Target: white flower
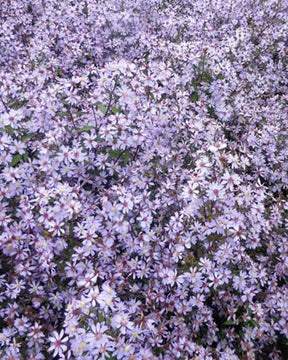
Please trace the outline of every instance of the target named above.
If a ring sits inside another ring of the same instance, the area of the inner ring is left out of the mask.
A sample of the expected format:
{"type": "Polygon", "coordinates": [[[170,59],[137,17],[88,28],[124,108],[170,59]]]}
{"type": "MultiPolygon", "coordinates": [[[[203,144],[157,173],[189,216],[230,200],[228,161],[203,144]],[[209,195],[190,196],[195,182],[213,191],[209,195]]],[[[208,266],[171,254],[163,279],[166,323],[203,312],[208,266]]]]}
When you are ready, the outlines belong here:
{"type": "Polygon", "coordinates": [[[62,356],[63,354],[67,349],[67,345],[64,344],[68,341],[68,336],[67,336],[63,338],[64,334],[64,332],[62,329],[61,331],[58,335],[58,332],[54,331],[52,335],[52,337],[49,337],[49,341],[53,344],[49,347],[48,351],[50,352],[54,351],[53,356],[54,357],[58,356],[56,355],[62,356]]]}
{"type": "Polygon", "coordinates": [[[185,199],[191,199],[189,200],[196,198],[199,191],[197,190],[198,184],[195,183],[191,181],[189,181],[187,186],[184,186],[182,193],[182,197],[185,199]]]}
{"type": "Polygon", "coordinates": [[[211,182],[209,189],[207,190],[207,194],[210,200],[217,201],[215,200],[223,199],[224,195],[225,197],[225,192],[223,187],[222,184],[219,184],[215,182],[213,182],[212,184],[211,182]]]}
{"type": "Polygon", "coordinates": [[[227,147],[228,146],[224,143],[216,142],[218,143],[214,143],[216,144],[210,146],[208,149],[209,150],[212,152],[217,152],[215,151],[221,150],[227,147]]]}

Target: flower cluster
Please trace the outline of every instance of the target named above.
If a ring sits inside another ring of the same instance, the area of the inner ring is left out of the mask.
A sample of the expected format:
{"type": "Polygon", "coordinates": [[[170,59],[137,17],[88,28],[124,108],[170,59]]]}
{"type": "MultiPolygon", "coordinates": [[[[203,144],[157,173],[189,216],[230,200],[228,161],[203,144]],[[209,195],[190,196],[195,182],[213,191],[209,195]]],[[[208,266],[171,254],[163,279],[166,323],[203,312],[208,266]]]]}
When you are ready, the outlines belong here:
{"type": "Polygon", "coordinates": [[[287,95],[288,46],[287,40],[288,15],[284,0],[178,0],[75,0],[10,0],[0,3],[0,301],[0,356],[3,360],[32,359],[94,360],[99,359],[135,360],[162,359],[228,360],[281,359],[287,354],[288,322],[288,253],[287,234],[288,140],[287,95]]]}

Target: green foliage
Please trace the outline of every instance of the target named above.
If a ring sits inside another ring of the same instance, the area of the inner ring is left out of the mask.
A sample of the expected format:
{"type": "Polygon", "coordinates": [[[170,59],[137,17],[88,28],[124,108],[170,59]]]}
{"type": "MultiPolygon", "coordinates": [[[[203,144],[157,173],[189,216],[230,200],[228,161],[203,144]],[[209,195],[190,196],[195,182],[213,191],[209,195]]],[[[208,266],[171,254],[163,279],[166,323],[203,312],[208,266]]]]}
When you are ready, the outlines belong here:
{"type": "Polygon", "coordinates": [[[80,133],[92,130],[92,129],[96,129],[95,128],[94,126],[85,126],[79,129],[77,129],[73,132],[76,133],[80,133]]]}
{"type": "Polygon", "coordinates": [[[19,163],[22,158],[23,157],[19,154],[16,154],[13,158],[10,164],[10,166],[14,167],[15,166],[19,163]]]}
{"type": "Polygon", "coordinates": [[[97,102],[96,101],[95,106],[97,106],[97,109],[98,107],[100,111],[105,115],[107,115],[107,109],[101,102],[97,102]]]}

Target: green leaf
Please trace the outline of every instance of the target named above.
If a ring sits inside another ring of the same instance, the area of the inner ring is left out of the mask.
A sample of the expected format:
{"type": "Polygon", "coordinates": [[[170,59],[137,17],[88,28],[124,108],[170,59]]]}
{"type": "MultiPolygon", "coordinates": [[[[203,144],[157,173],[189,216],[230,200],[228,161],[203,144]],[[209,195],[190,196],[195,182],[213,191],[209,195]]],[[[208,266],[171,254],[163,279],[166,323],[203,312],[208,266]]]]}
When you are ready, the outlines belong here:
{"type": "Polygon", "coordinates": [[[107,109],[101,102],[97,102],[96,101],[95,106],[97,106],[104,115],[106,115],[107,109]]]}
{"type": "Polygon", "coordinates": [[[111,111],[112,109],[113,114],[117,114],[121,113],[121,110],[116,108],[115,106],[111,106],[111,111]]]}
{"type": "Polygon", "coordinates": [[[7,107],[11,107],[17,104],[17,101],[13,101],[15,100],[11,101],[7,104],[7,107]]]}
{"type": "Polygon", "coordinates": [[[103,143],[104,141],[104,139],[99,136],[97,136],[96,139],[97,142],[103,143]]]}
{"type": "Polygon", "coordinates": [[[103,312],[100,312],[98,316],[98,322],[104,322],[105,321],[105,317],[103,312]]]}
{"type": "Polygon", "coordinates": [[[195,90],[196,92],[197,90],[197,82],[194,80],[192,80],[192,85],[195,90]]]}
{"type": "Polygon", "coordinates": [[[259,323],[258,322],[254,320],[250,320],[249,323],[254,327],[259,327],[259,323]]]}
{"type": "Polygon", "coordinates": [[[88,9],[87,4],[83,9],[83,14],[87,16],[88,16],[88,9]]]}
{"type": "Polygon", "coordinates": [[[62,72],[60,68],[56,68],[55,71],[55,75],[57,76],[61,76],[62,74],[62,72]]]}
{"type": "Polygon", "coordinates": [[[16,110],[17,110],[23,106],[27,103],[27,100],[14,100],[10,101],[7,105],[7,107],[11,108],[10,107],[16,110]]]}
{"type": "Polygon", "coordinates": [[[74,133],[78,133],[82,132],[89,131],[95,128],[96,127],[90,126],[85,126],[81,128],[74,131],[74,133]]]}
{"type": "Polygon", "coordinates": [[[122,151],[123,150],[117,149],[115,150],[111,150],[109,153],[109,157],[112,158],[118,158],[120,155],[122,151]]]}
{"type": "Polygon", "coordinates": [[[193,92],[190,97],[190,101],[193,102],[200,100],[199,99],[198,93],[197,92],[193,92]]]}
{"type": "Polygon", "coordinates": [[[26,162],[28,159],[28,154],[26,151],[23,155],[23,160],[26,162]]]}
{"type": "Polygon", "coordinates": [[[224,79],[224,75],[221,73],[220,72],[217,76],[217,79],[221,79],[219,80],[224,79]]]}
{"type": "Polygon", "coordinates": [[[224,324],[225,325],[230,325],[228,326],[235,325],[234,321],[232,320],[227,320],[229,321],[225,321],[224,324]]]}
{"type": "Polygon", "coordinates": [[[107,110],[107,109],[104,105],[100,103],[98,106],[101,112],[105,115],[107,110]]]}
{"type": "Polygon", "coordinates": [[[9,125],[4,128],[0,128],[0,131],[4,131],[9,133],[7,134],[13,135],[14,131],[14,129],[9,125]]]}
{"type": "Polygon", "coordinates": [[[63,116],[67,117],[70,116],[69,112],[59,112],[59,116],[63,116]]]}
{"type": "Polygon", "coordinates": [[[14,166],[18,164],[20,161],[22,157],[20,154],[16,154],[13,158],[10,164],[10,166],[14,166]]]}
{"type": "Polygon", "coordinates": [[[33,9],[31,5],[32,4],[28,4],[27,8],[27,12],[31,14],[33,14],[33,9]]]}
{"type": "Polygon", "coordinates": [[[132,154],[128,151],[127,150],[124,154],[123,158],[126,165],[128,164],[129,160],[132,156],[132,154]]]}
{"type": "Polygon", "coordinates": [[[34,136],[35,136],[35,133],[32,133],[24,135],[21,139],[22,142],[24,142],[30,139],[34,136]]]}

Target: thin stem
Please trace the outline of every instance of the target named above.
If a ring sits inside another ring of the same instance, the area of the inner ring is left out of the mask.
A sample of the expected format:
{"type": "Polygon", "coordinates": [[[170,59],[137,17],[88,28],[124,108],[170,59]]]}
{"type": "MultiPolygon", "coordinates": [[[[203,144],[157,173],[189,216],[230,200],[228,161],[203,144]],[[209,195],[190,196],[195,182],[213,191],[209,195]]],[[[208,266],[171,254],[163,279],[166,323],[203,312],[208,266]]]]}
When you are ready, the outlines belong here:
{"type": "Polygon", "coordinates": [[[9,110],[6,104],[3,99],[2,95],[0,95],[0,98],[3,105],[7,113],[9,113],[9,110]]]}

